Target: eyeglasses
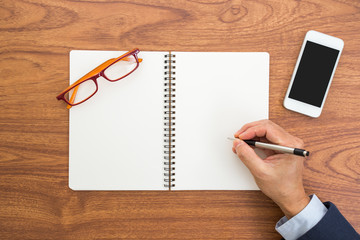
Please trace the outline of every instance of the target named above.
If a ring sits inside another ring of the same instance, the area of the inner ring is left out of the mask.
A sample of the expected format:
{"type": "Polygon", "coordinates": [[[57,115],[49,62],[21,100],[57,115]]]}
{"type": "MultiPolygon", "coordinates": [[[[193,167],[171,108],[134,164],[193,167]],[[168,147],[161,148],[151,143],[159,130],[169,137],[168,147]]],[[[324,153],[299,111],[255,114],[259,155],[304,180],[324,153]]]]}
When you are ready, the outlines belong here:
{"type": "Polygon", "coordinates": [[[102,77],[111,82],[118,81],[128,76],[138,68],[140,62],[142,62],[142,59],[138,58],[137,54],[140,52],[139,49],[134,49],[126,53],[117,58],[113,58],[108,60],[97,67],[69,86],[57,96],[57,100],[64,100],[68,104],[67,108],[69,109],[73,106],[78,105],[86,101],[96,94],[98,90],[97,78],[102,77]]]}

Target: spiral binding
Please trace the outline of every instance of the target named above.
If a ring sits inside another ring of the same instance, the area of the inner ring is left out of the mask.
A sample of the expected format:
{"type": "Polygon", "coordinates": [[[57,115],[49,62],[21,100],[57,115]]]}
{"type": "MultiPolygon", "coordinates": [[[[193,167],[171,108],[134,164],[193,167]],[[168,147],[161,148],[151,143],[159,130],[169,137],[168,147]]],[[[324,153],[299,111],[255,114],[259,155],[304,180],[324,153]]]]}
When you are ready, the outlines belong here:
{"type": "Polygon", "coordinates": [[[168,188],[170,191],[172,187],[175,187],[175,123],[176,118],[175,103],[176,92],[175,73],[175,55],[170,52],[164,56],[165,60],[164,61],[165,66],[164,77],[164,161],[164,187],[168,188]]]}

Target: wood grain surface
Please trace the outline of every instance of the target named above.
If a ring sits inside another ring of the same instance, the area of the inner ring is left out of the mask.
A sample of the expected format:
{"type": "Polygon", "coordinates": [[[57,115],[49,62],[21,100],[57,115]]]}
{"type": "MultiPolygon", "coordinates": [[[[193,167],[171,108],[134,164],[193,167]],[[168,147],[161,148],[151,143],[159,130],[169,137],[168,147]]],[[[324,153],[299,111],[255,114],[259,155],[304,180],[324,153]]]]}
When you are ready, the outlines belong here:
{"type": "Polygon", "coordinates": [[[259,191],[111,192],[76,192],[68,189],[68,111],[63,103],[56,100],[55,96],[67,86],[69,74],[69,51],[73,49],[118,50],[129,50],[137,46],[141,50],[208,51],[266,51],[270,53],[270,119],[276,122],[293,134],[303,139],[313,156],[305,163],[304,183],[308,194],[316,193],[322,201],[333,201],[355,229],[360,232],[360,110],[360,2],[356,0],[200,0],[178,1],[156,0],[143,1],[137,0],[114,1],[96,0],[81,1],[69,0],[57,1],[23,0],[1,0],[0,8],[0,239],[281,239],[273,227],[282,214],[278,207],[259,191]],[[311,29],[344,39],[345,45],[323,113],[317,120],[284,109],[282,103],[305,33],[311,29]]]}

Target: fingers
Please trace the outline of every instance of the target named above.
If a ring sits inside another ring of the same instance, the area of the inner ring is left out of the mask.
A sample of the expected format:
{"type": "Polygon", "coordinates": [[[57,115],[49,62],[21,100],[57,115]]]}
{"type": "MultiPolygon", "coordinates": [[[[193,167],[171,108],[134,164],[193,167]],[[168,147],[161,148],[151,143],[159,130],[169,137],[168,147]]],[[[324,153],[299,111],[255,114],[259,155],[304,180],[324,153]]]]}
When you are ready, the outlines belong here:
{"type": "Polygon", "coordinates": [[[269,120],[259,120],[261,121],[256,121],[251,123],[245,124],[240,130],[236,132],[234,136],[243,139],[247,140],[248,139],[252,139],[256,137],[269,139],[268,140],[271,142],[278,144],[280,144],[282,135],[284,133],[280,131],[281,127],[280,127],[271,121],[269,120]]]}
{"type": "Polygon", "coordinates": [[[299,147],[303,147],[303,142],[299,139],[286,132],[283,128],[269,120],[262,120],[246,124],[238,131],[233,135],[238,138],[248,140],[246,139],[262,138],[266,138],[270,142],[281,145],[287,146],[299,147]]]}
{"type": "Polygon", "coordinates": [[[243,141],[238,139],[235,139],[233,143],[233,151],[237,154],[240,159],[253,174],[257,172],[263,167],[264,163],[262,159],[258,156],[250,146],[243,141]]]}
{"type": "Polygon", "coordinates": [[[262,122],[267,121],[265,120],[259,120],[261,121],[256,121],[249,123],[248,123],[241,127],[241,129],[237,131],[237,132],[233,135],[237,138],[239,134],[240,134],[249,128],[254,126],[262,124],[262,122]]]}
{"type": "Polygon", "coordinates": [[[279,131],[273,126],[269,124],[263,124],[255,126],[254,126],[247,129],[238,136],[241,139],[252,139],[256,137],[261,138],[265,138],[270,142],[277,144],[281,144],[283,142],[281,138],[285,139],[289,136],[286,136],[279,131]]]}

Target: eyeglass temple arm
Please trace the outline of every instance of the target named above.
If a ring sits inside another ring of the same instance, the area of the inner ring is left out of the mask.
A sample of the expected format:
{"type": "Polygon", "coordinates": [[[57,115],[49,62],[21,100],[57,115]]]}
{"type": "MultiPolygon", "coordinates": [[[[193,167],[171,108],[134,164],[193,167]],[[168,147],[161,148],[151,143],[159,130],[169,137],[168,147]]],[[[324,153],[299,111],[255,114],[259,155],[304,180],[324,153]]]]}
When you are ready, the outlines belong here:
{"type": "MultiPolygon", "coordinates": [[[[72,103],[74,102],[77,91],[78,91],[79,85],[75,87],[73,92],[70,98],[69,102],[72,103]]],[[[72,107],[69,103],[67,106],[67,109],[70,109],[72,107]]]]}
{"type": "MultiPolygon", "coordinates": [[[[75,101],[76,94],[78,90],[79,85],[75,87],[73,92],[70,98],[69,102],[72,103],[75,101]]],[[[102,67],[111,61],[115,59],[116,58],[111,59],[102,64],[92,71],[89,73],[93,73],[95,69],[96,70],[102,67]]],[[[122,61],[131,61],[132,58],[126,57],[122,59],[120,60],[122,61]]],[[[72,107],[69,103],[67,106],[67,109],[70,109],[72,107]]],[[[137,59],[139,60],[137,61],[142,62],[142,59],[140,58],[137,59]]],[[[78,82],[84,78],[81,78],[78,82]]]]}

